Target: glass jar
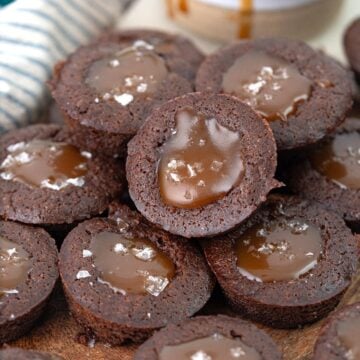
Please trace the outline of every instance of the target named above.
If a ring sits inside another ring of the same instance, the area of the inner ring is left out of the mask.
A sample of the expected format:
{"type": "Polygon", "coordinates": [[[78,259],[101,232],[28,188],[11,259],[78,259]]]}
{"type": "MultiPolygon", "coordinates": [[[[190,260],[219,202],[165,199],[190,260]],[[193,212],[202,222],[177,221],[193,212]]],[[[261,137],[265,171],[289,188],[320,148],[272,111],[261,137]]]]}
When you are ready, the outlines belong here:
{"type": "Polygon", "coordinates": [[[306,40],[323,31],[331,20],[339,13],[339,9],[342,4],[342,0],[166,0],[168,15],[177,23],[199,34],[215,40],[227,41],[237,39],[267,36],[281,36],[306,40]]]}

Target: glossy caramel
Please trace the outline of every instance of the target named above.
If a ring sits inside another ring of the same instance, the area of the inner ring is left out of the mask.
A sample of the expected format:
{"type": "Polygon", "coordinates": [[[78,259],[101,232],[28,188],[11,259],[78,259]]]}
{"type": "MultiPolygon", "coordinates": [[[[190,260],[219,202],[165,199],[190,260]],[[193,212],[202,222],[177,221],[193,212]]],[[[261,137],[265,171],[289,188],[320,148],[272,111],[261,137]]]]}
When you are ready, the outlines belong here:
{"type": "Polygon", "coordinates": [[[105,231],[97,234],[92,238],[88,254],[92,256],[94,264],[99,273],[99,281],[108,285],[114,290],[124,294],[144,294],[148,293],[154,296],[158,296],[168,285],[175,275],[175,266],[168,256],[155,247],[153,243],[148,240],[136,238],[122,234],[105,231]]]}
{"type": "Polygon", "coordinates": [[[310,159],[313,168],[328,179],[332,181],[342,188],[347,189],[347,188],[356,190],[360,189],[360,132],[352,132],[350,133],[343,133],[335,135],[333,139],[329,140],[320,146],[311,154],[310,159]]]}
{"type": "Polygon", "coordinates": [[[97,92],[99,97],[95,98],[95,102],[100,102],[100,100],[114,100],[123,106],[126,106],[139,97],[145,98],[154,93],[157,89],[159,85],[166,77],[168,73],[167,67],[164,60],[154,50],[154,46],[142,40],[138,40],[128,47],[108,57],[95,61],[89,68],[86,77],[85,82],[97,92]]]}
{"type": "Polygon", "coordinates": [[[25,283],[28,278],[29,272],[32,266],[32,262],[29,254],[22,246],[1,236],[0,237],[0,295],[9,294],[17,294],[19,285],[25,283]]]}
{"type": "Polygon", "coordinates": [[[360,315],[355,317],[350,317],[341,321],[337,325],[337,333],[340,341],[342,345],[346,350],[346,359],[353,360],[360,359],[360,315]]]}
{"type": "Polygon", "coordinates": [[[282,59],[269,54],[263,51],[252,49],[236,59],[223,76],[222,86],[223,92],[235,95],[249,105],[268,121],[279,120],[287,120],[288,116],[295,112],[299,103],[308,99],[311,92],[311,81],[300,73],[298,69],[293,65],[282,59]]]}
{"type": "Polygon", "coordinates": [[[175,345],[167,345],[160,351],[159,360],[225,360],[239,359],[244,360],[261,360],[262,356],[253,348],[247,345],[239,338],[228,338],[220,334],[216,333],[210,336],[175,345]]]}
{"type": "Polygon", "coordinates": [[[195,112],[193,108],[186,108],[176,113],[176,128],[173,134],[162,146],[160,160],[158,166],[158,177],[160,194],[162,199],[166,204],[181,208],[197,208],[211,203],[223,197],[240,182],[244,172],[244,163],[241,152],[241,142],[239,133],[222,126],[214,117],[207,117],[203,114],[195,112]]]}
{"type": "Polygon", "coordinates": [[[253,226],[247,230],[236,240],[235,247],[235,251],[237,259],[237,266],[241,274],[252,280],[263,282],[286,281],[299,278],[301,275],[305,274],[315,267],[317,263],[322,250],[322,241],[320,231],[316,226],[301,219],[292,219],[278,218],[265,223],[260,223],[253,226]]]}
{"type": "Polygon", "coordinates": [[[82,152],[74,146],[66,143],[35,139],[26,143],[21,142],[11,145],[7,148],[8,154],[0,166],[0,177],[5,180],[9,180],[18,181],[32,187],[47,188],[55,190],[60,190],[69,185],[84,186],[84,177],[87,173],[88,167],[88,161],[91,156],[89,152],[82,152]]]}

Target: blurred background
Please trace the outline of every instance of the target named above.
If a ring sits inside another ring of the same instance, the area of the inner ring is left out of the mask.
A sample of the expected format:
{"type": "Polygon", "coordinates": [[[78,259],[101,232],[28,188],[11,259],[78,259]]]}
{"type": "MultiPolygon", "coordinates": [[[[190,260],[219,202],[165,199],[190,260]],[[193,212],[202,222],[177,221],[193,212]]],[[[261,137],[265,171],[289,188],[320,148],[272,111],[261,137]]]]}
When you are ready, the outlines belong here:
{"type": "Polygon", "coordinates": [[[340,61],[345,62],[344,52],[342,46],[342,36],[345,28],[353,19],[360,15],[360,0],[354,0],[138,0],[131,2],[127,2],[127,11],[119,19],[117,27],[154,27],[165,30],[179,32],[191,37],[204,51],[210,52],[225,43],[236,39],[269,36],[284,36],[303,40],[335,57],[340,61]]]}

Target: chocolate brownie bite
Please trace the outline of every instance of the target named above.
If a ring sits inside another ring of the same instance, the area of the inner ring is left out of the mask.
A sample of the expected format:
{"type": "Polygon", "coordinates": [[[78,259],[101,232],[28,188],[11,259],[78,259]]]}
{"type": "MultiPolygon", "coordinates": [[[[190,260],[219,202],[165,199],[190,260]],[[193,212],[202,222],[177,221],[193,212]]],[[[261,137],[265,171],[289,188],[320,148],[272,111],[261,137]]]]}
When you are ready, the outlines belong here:
{"type": "Polygon", "coordinates": [[[42,313],[58,278],[57,261],[57,251],[55,242],[44,229],[8,221],[0,221],[0,344],[18,338],[31,329],[42,313]]]}
{"type": "Polygon", "coordinates": [[[360,303],[354,303],[354,304],[347,306],[339,311],[334,312],[322,329],[319,337],[315,345],[313,360],[355,360],[360,358],[360,345],[359,341],[360,337],[360,303]]]}
{"type": "Polygon", "coordinates": [[[184,239],[170,234],[151,225],[139,214],[131,210],[124,205],[115,204],[110,208],[110,218],[96,218],[83,222],[68,235],[61,248],[59,268],[65,294],[74,317],[87,332],[96,338],[112,344],[120,344],[128,340],[139,342],[151,335],[154,330],[165,326],[170,322],[178,322],[191,316],[203,307],[211,295],[214,285],[214,279],[199,248],[184,239]]]}
{"type": "Polygon", "coordinates": [[[126,169],[130,195],[137,209],[151,222],[172,233],[186,237],[199,237],[210,236],[225,232],[242,222],[246,218],[265,200],[268,192],[279,184],[273,177],[276,166],[276,151],[275,142],[269,125],[263,120],[247,105],[235,98],[227,95],[206,95],[194,92],[172,100],[155,110],[148,118],[144,125],[128,145],[128,154],[126,169]]]}
{"type": "Polygon", "coordinates": [[[202,241],[207,260],[215,275],[228,301],[235,311],[255,321],[274,327],[291,328],[315,321],[323,317],[334,308],[349,285],[356,270],[359,256],[357,241],[340,217],[318,205],[301,199],[276,195],[272,197],[252,216],[236,230],[224,236],[202,241]]]}
{"type": "Polygon", "coordinates": [[[55,68],[54,77],[50,84],[53,96],[64,115],[65,121],[76,133],[79,144],[92,151],[100,151],[109,155],[120,155],[124,153],[126,143],[137,131],[153,108],[166,101],[180,95],[193,91],[193,83],[197,68],[203,58],[202,54],[194,47],[190,41],[180,36],[155,31],[137,30],[129,30],[104,35],[98,40],[87,46],[80,48],[65,61],[55,68]]]}
{"type": "Polygon", "coordinates": [[[129,29],[116,32],[109,32],[102,35],[99,39],[100,42],[105,42],[111,41],[119,43],[128,41],[129,42],[140,40],[147,42],[154,46],[157,53],[167,61],[170,69],[171,70],[190,80],[194,80],[195,79],[198,68],[204,59],[204,55],[194,44],[190,39],[178,34],[174,34],[163,32],[158,30],[144,29],[129,29]]]}
{"type": "Polygon", "coordinates": [[[293,192],[312,200],[319,202],[326,207],[339,213],[354,231],[360,231],[360,115],[359,106],[356,106],[345,121],[339,128],[336,133],[326,139],[307,152],[304,159],[291,165],[287,171],[286,178],[286,183],[293,192]]]}
{"type": "Polygon", "coordinates": [[[124,182],[124,170],[122,164],[109,157],[98,156],[86,151],[82,151],[74,145],[68,131],[56,125],[35,125],[6,133],[0,139],[0,214],[2,218],[19,221],[24,223],[51,226],[69,224],[100,214],[105,210],[110,202],[121,193],[124,182]]]}
{"type": "Polygon", "coordinates": [[[360,80],[360,18],[355,19],[347,29],[345,33],[344,40],[344,45],[346,54],[350,65],[352,69],[356,75],[358,80],[360,80]]]}
{"type": "Polygon", "coordinates": [[[62,360],[63,358],[57,355],[49,353],[26,350],[18,348],[6,348],[4,349],[0,349],[0,360],[62,360]]]}
{"type": "Polygon", "coordinates": [[[208,91],[212,93],[228,93],[236,96],[253,107],[259,114],[269,122],[280,150],[298,148],[317,142],[339,125],[344,120],[346,112],[350,109],[352,102],[351,94],[352,90],[350,80],[346,70],[339,63],[322,53],[314,50],[303,42],[278,38],[268,38],[243,41],[230,45],[207,57],[200,67],[197,75],[196,86],[197,91],[208,91]]]}
{"type": "Polygon", "coordinates": [[[202,316],[196,317],[179,324],[171,324],[154,335],[139,347],[134,357],[135,360],[141,360],[202,359],[224,359],[228,360],[235,359],[264,360],[281,360],[282,356],[272,339],[264,332],[251,323],[237,318],[232,318],[227,316],[219,315],[217,316],[202,316]]]}

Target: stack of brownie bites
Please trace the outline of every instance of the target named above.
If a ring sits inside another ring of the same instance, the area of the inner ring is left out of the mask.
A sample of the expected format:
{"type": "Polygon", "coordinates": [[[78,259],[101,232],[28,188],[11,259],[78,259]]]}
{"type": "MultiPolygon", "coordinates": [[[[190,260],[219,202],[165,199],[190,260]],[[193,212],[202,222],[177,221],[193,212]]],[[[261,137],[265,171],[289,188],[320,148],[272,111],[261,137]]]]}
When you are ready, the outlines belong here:
{"type": "MultiPolygon", "coordinates": [[[[59,276],[71,313],[90,337],[116,346],[128,341],[143,342],[134,356],[138,360],[282,359],[282,355],[269,335],[255,326],[254,322],[277,328],[295,328],[321,319],[336,307],[357,269],[359,257],[360,201],[360,111],[353,104],[355,77],[335,60],[299,41],[275,38],[240,41],[227,46],[205,58],[190,41],[180,36],[145,30],[130,30],[104,35],[89,45],[79,49],[56,67],[49,87],[66,125],[40,124],[5,133],[0,141],[0,342],[5,343],[22,335],[32,327],[43,311],[59,276]],[[217,282],[234,316],[219,315],[195,316],[210,299],[217,282]]],[[[316,346],[316,359],[359,359],[359,346],[360,310],[358,303],[331,317],[316,346]]],[[[345,44],[354,71],[360,71],[360,21],[348,28],[345,44]]],[[[0,351],[0,359],[57,358],[8,348],[0,351]]]]}

